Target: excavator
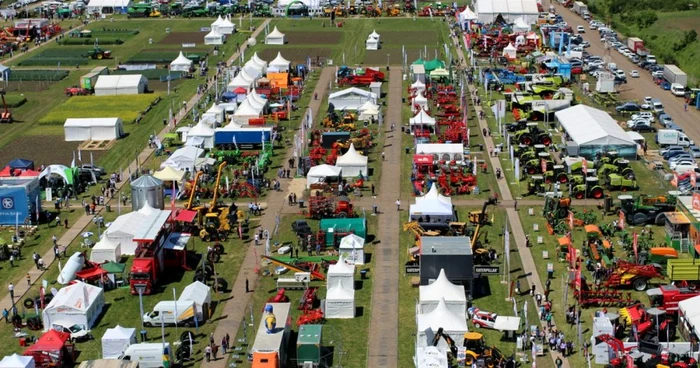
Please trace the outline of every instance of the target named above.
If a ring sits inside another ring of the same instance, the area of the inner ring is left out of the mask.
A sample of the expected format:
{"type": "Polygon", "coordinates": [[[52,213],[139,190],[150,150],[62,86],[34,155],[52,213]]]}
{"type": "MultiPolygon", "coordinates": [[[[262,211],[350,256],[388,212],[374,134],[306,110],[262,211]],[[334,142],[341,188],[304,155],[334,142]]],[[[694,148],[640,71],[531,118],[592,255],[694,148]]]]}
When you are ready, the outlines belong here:
{"type": "MultiPolygon", "coordinates": [[[[478,359],[484,359],[485,366],[491,368],[499,366],[506,361],[505,368],[515,368],[514,359],[506,359],[502,353],[496,347],[487,347],[482,333],[468,332],[464,334],[464,342],[463,346],[467,348],[466,354],[465,365],[470,366],[478,359]]],[[[454,340],[448,335],[444,333],[444,329],[440,327],[433,337],[432,346],[438,346],[440,339],[444,339],[450,349],[450,353],[453,359],[457,357],[458,349],[454,340]]]]}
{"type": "Polygon", "coordinates": [[[405,231],[410,231],[414,235],[415,241],[415,247],[409,247],[408,252],[409,259],[406,265],[419,265],[419,258],[421,243],[421,238],[424,236],[438,236],[442,234],[438,231],[430,230],[426,230],[416,221],[412,221],[404,224],[403,229],[405,231]],[[417,248],[417,251],[414,250],[417,248]]]}
{"type": "Polygon", "coordinates": [[[469,221],[473,224],[481,225],[485,225],[490,222],[487,213],[487,207],[490,205],[496,206],[497,202],[496,197],[491,197],[486,201],[484,203],[481,211],[473,211],[469,213],[469,221]]]}
{"type": "Polygon", "coordinates": [[[228,163],[224,161],[219,166],[215,183],[213,197],[207,209],[206,205],[200,212],[200,216],[204,212],[203,226],[200,231],[199,235],[202,240],[207,241],[215,240],[226,241],[228,233],[230,232],[229,213],[229,207],[225,205],[217,203],[220,184],[223,170],[228,163]]]}

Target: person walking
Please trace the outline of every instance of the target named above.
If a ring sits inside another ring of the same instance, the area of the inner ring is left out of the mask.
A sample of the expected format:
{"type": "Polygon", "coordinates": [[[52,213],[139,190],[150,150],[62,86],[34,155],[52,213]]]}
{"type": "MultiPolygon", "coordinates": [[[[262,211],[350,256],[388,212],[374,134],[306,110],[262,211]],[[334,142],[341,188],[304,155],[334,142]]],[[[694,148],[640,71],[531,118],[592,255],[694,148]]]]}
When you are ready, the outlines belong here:
{"type": "Polygon", "coordinates": [[[401,203],[400,199],[397,199],[395,203],[397,207],[397,211],[400,211],[400,207],[401,203]]]}
{"type": "Polygon", "coordinates": [[[536,286],[533,284],[531,287],[530,295],[533,296],[535,295],[536,286]]]}
{"type": "Polygon", "coordinates": [[[25,277],[27,282],[28,287],[31,287],[31,276],[28,272],[25,277]]]}
{"type": "Polygon", "coordinates": [[[514,202],[514,210],[517,211],[518,209],[518,203],[517,198],[514,202]]]}
{"type": "Polygon", "coordinates": [[[13,283],[10,282],[8,286],[8,290],[11,297],[12,302],[14,305],[14,287],[13,283]]]}
{"type": "Polygon", "coordinates": [[[204,350],[204,353],[206,362],[210,362],[211,360],[211,355],[212,351],[211,346],[207,345],[204,350]]]}
{"type": "Polygon", "coordinates": [[[382,161],[385,161],[385,153],[383,150],[381,154],[382,156],[382,161]]]}
{"type": "Polygon", "coordinates": [[[256,246],[259,245],[259,236],[257,232],[256,232],[254,236],[254,243],[256,246]]]}
{"type": "Polygon", "coordinates": [[[245,283],[245,287],[246,293],[249,293],[250,292],[249,285],[249,281],[246,277],[245,283]]]}
{"type": "Polygon", "coordinates": [[[375,197],[375,186],[372,182],[370,189],[371,187],[371,193],[372,197],[375,197]]]}
{"type": "Polygon", "coordinates": [[[59,227],[61,225],[61,221],[60,216],[56,216],[56,218],[55,227],[59,227]]]}
{"type": "Polygon", "coordinates": [[[217,360],[218,346],[214,342],[211,346],[212,357],[215,362],[217,360]]]}
{"type": "Polygon", "coordinates": [[[227,355],[228,343],[225,335],[224,337],[222,337],[221,343],[222,353],[227,355]]]}

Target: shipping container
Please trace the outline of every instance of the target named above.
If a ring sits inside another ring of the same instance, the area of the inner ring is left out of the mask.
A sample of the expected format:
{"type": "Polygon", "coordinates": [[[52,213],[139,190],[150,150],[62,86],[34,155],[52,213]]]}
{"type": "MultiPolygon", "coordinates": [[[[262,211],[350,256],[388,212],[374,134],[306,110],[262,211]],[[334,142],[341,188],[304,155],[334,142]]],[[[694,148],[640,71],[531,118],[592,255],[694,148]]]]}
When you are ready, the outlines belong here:
{"type": "Polygon", "coordinates": [[[679,84],[686,88],[687,84],[687,75],[680,69],[675,65],[669,64],[664,65],[663,75],[666,80],[670,83],[674,83],[679,84]]]}
{"type": "Polygon", "coordinates": [[[627,47],[631,50],[636,53],[638,49],[643,48],[644,46],[644,42],[640,38],[634,37],[630,37],[627,41],[627,47]]]}

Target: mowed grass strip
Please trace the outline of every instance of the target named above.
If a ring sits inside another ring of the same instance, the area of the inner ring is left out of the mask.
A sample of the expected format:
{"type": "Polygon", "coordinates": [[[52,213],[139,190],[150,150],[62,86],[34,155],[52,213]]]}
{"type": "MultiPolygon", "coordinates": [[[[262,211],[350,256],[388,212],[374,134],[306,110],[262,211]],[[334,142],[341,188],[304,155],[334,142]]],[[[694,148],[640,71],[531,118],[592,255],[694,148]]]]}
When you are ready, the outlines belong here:
{"type": "Polygon", "coordinates": [[[56,107],[44,117],[38,121],[40,125],[60,125],[64,124],[66,119],[71,118],[90,118],[113,117],[119,117],[126,123],[136,120],[140,114],[148,108],[159,96],[158,94],[145,94],[141,95],[117,96],[77,96],[70,98],[67,102],[56,107]]]}

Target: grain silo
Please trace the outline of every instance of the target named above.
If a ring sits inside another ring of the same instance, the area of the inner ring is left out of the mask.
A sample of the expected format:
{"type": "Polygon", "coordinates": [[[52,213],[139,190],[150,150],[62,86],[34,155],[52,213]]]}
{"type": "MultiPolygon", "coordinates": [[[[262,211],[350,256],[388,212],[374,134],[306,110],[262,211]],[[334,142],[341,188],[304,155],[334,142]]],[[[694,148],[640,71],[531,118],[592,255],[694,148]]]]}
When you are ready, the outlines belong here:
{"type": "Polygon", "coordinates": [[[164,196],[163,181],[150,175],[144,175],[135,180],[131,183],[132,209],[135,211],[142,209],[147,202],[153,208],[164,210],[164,196]]]}

